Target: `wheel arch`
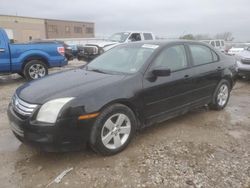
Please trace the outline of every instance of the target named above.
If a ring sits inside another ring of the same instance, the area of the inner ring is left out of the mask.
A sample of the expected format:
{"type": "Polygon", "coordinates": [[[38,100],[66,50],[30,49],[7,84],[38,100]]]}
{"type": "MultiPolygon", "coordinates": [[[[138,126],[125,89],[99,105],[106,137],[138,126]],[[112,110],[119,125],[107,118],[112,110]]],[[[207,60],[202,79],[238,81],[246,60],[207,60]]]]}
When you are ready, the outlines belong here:
{"type": "Polygon", "coordinates": [[[39,60],[46,64],[47,66],[48,67],[49,67],[49,63],[47,58],[40,55],[36,55],[32,56],[29,56],[24,59],[22,65],[22,70],[23,70],[27,63],[33,60],[39,60]]]}
{"type": "Polygon", "coordinates": [[[116,104],[121,104],[128,107],[128,108],[132,110],[135,115],[138,122],[138,127],[140,127],[140,126],[143,122],[142,114],[140,113],[139,108],[130,101],[126,99],[119,99],[112,101],[104,105],[100,110],[101,111],[102,111],[108,107],[113,105],[116,104]]]}
{"type": "Polygon", "coordinates": [[[230,85],[230,91],[233,87],[234,83],[232,77],[228,76],[230,75],[224,75],[226,76],[222,77],[221,81],[224,80],[228,81],[230,85]]]}

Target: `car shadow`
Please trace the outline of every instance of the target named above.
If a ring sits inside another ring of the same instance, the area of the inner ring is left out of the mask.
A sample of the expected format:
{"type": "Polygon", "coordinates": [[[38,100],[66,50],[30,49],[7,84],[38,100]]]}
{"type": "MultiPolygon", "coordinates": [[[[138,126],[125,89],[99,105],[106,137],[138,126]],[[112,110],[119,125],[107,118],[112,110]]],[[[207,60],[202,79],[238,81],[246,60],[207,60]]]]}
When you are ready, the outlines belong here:
{"type": "Polygon", "coordinates": [[[88,161],[88,163],[95,160],[100,158],[105,159],[110,158],[115,159],[119,159],[120,156],[123,156],[130,152],[135,152],[135,146],[136,148],[138,144],[138,140],[140,142],[147,138],[147,136],[148,136],[156,131],[162,131],[162,129],[167,129],[171,127],[175,127],[178,122],[187,119],[191,116],[202,113],[208,111],[207,107],[202,107],[193,110],[181,116],[167,120],[161,123],[155,124],[149,127],[145,128],[142,129],[138,131],[135,137],[125,151],[112,156],[103,156],[99,154],[97,154],[93,151],[91,149],[88,145],[86,147],[79,151],[61,152],[47,152],[22,144],[20,145],[18,150],[22,151],[22,153],[25,153],[24,150],[33,150],[33,153],[31,157],[30,156],[30,161],[34,163],[33,165],[38,165],[38,163],[45,164],[57,165],[63,161],[73,165],[77,164],[77,161],[88,161]]]}
{"type": "Polygon", "coordinates": [[[25,82],[25,79],[17,74],[13,74],[11,75],[4,75],[0,76],[0,86],[3,85],[1,86],[8,85],[17,84],[21,83],[20,84],[25,82]]]}

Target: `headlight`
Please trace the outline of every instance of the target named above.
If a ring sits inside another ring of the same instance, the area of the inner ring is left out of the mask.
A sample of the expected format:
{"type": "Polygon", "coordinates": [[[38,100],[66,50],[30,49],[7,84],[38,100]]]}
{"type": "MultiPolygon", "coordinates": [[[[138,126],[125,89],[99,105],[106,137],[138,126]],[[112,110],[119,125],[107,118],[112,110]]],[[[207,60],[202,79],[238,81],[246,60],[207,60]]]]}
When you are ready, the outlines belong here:
{"type": "Polygon", "coordinates": [[[58,98],[60,99],[56,99],[46,102],[48,103],[43,104],[38,113],[36,119],[37,121],[49,123],[55,123],[57,119],[58,115],[60,111],[66,103],[67,103],[73,99],[74,98],[58,98]]]}

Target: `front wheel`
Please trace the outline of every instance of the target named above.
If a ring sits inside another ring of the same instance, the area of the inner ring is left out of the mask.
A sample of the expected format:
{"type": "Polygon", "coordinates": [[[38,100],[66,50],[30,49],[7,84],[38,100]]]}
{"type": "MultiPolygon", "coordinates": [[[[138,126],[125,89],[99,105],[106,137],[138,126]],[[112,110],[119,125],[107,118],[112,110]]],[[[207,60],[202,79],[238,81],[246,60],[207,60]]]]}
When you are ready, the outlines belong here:
{"type": "Polygon", "coordinates": [[[24,72],[23,70],[26,79],[29,80],[33,80],[44,77],[45,76],[48,74],[48,69],[47,65],[43,62],[39,60],[32,60],[30,61],[25,65],[24,70],[24,72]]]}
{"type": "Polygon", "coordinates": [[[101,154],[106,155],[112,155],[117,153],[123,150],[128,145],[134,134],[136,129],[137,123],[136,118],[132,110],[126,106],[121,104],[115,104],[105,109],[97,118],[91,131],[90,141],[90,145],[93,150],[101,154]]]}
{"type": "Polygon", "coordinates": [[[212,103],[209,104],[210,107],[215,110],[221,110],[225,108],[228,102],[230,95],[230,83],[226,80],[222,80],[218,85],[213,96],[213,100],[212,103]]]}

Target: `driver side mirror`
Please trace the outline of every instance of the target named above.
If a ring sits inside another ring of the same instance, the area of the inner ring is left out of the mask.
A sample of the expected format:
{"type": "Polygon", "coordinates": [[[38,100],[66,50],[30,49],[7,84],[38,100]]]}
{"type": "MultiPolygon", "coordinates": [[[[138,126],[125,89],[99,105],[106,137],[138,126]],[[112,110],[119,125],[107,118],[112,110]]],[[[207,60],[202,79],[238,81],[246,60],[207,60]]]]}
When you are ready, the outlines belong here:
{"type": "Polygon", "coordinates": [[[167,68],[163,67],[158,67],[154,69],[153,68],[152,74],[157,77],[163,77],[170,76],[171,72],[171,70],[167,68]]]}

